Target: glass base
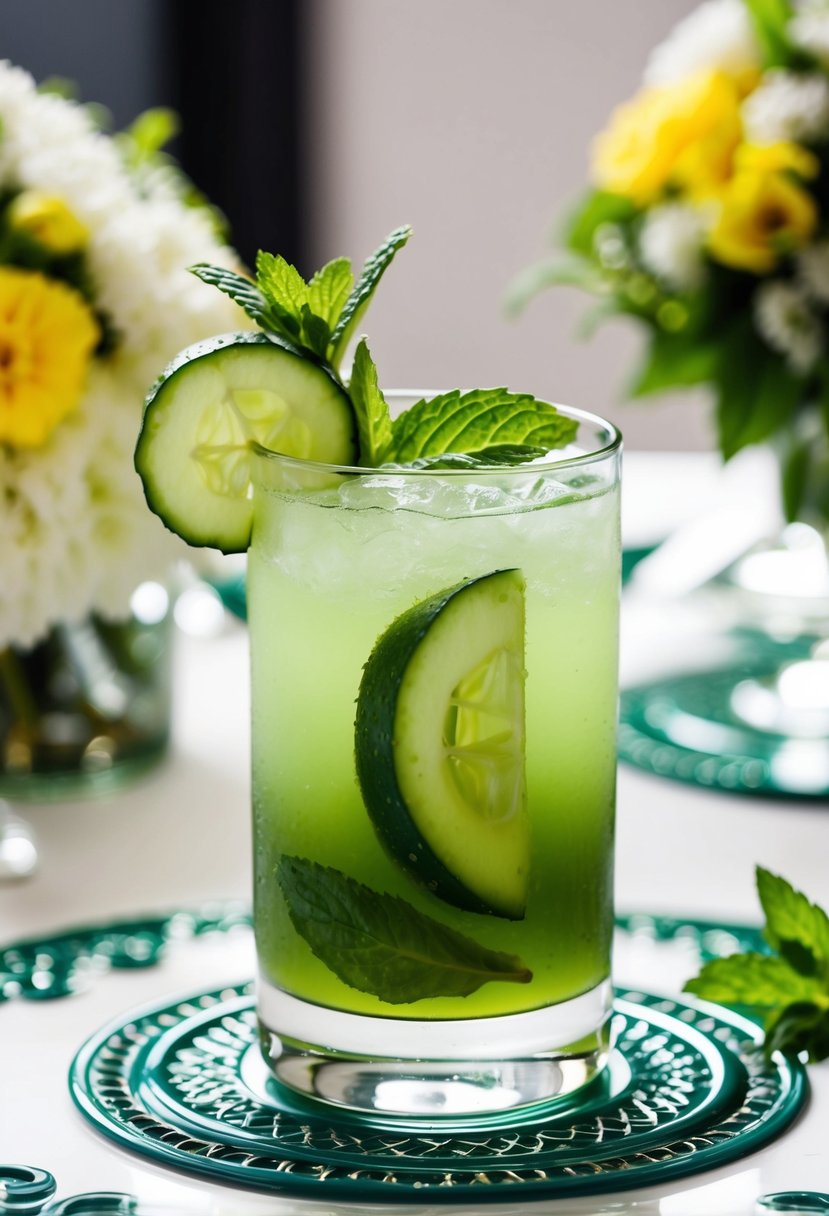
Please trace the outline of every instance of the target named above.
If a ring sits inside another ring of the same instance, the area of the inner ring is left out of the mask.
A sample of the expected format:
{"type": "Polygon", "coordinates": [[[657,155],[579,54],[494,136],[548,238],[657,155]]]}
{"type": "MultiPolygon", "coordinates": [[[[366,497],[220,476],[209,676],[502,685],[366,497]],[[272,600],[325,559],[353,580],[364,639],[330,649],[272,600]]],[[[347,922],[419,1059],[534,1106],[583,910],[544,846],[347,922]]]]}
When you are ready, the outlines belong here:
{"type": "Polygon", "coordinates": [[[611,1046],[610,1012],[612,993],[609,981],[576,998],[551,1007],[513,1015],[446,1022],[371,1017],[330,1010],[294,998],[260,978],[258,989],[259,1034],[262,1052],[274,1077],[289,1088],[321,1101],[365,1113],[437,1119],[519,1110],[573,1093],[596,1077],[606,1064],[611,1046]]]}

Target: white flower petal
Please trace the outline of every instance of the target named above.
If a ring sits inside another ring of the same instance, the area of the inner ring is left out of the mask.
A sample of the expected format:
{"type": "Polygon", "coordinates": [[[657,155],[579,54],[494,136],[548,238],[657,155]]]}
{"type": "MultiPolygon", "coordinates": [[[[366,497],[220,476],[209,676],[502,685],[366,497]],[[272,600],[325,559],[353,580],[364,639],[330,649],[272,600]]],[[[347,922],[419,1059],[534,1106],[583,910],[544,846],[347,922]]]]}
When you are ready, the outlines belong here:
{"type": "Polygon", "coordinates": [[[794,73],[783,70],[770,70],[765,75],[761,84],[746,99],[742,107],[743,121],[748,141],[759,144],[782,142],[808,142],[822,139],[829,135],[829,80],[819,73],[794,73]]]}
{"type": "Polygon", "coordinates": [[[165,364],[179,349],[212,334],[252,326],[232,302],[185,271],[196,260],[234,265],[234,252],[219,243],[204,215],[180,203],[164,175],[148,176],[139,195],[112,142],[95,129],[81,106],[38,92],[31,77],[19,68],[0,62],[0,188],[29,187],[61,196],[91,234],[87,257],[100,307],[110,316],[121,343],[114,358],[93,365],[86,392],[77,410],[56,429],[44,447],[31,452],[0,447],[0,491],[5,505],[0,517],[0,645],[33,643],[59,620],[79,619],[93,608],[109,615],[126,615],[131,592],[140,581],[162,575],[183,547],[148,509],[132,462],[145,392],[165,364]]]}
{"type": "Polygon", "coordinates": [[[704,276],[703,239],[706,225],[704,215],[699,209],[680,203],[670,203],[652,209],[646,213],[640,237],[640,252],[645,266],[669,287],[679,291],[691,290],[699,286],[704,276]]]}
{"type": "Polygon", "coordinates": [[[784,356],[794,371],[804,375],[812,369],[823,352],[824,344],[821,322],[810,306],[807,295],[796,283],[777,280],[762,284],[754,295],[754,316],[758,331],[770,347],[784,356]]]}
{"type": "Polygon", "coordinates": [[[693,72],[721,70],[735,76],[760,67],[760,52],[744,0],[706,0],[676,25],[667,38],[652,51],[645,72],[645,83],[652,85],[670,84],[693,72]]]}

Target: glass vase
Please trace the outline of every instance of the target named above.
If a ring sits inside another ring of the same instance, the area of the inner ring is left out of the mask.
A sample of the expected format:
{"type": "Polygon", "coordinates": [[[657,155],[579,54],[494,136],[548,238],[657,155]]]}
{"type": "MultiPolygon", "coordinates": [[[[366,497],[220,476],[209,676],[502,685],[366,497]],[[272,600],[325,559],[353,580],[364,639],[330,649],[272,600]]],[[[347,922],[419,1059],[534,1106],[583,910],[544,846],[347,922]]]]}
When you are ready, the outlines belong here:
{"type": "Polygon", "coordinates": [[[57,800],[114,788],[154,763],[163,754],[169,738],[171,681],[170,664],[171,623],[170,596],[165,587],[155,582],[141,584],[131,597],[129,617],[111,621],[93,613],[80,622],[55,624],[46,636],[29,648],[10,646],[0,652],[0,796],[12,802],[57,800]]]}

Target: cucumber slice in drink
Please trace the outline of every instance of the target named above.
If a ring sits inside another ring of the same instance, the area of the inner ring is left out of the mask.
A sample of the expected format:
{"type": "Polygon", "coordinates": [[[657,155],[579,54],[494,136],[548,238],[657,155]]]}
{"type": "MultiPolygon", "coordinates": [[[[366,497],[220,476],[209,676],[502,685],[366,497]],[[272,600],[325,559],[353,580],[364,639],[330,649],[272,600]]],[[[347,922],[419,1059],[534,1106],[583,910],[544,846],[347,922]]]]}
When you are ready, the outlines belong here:
{"type": "Polygon", "coordinates": [[[524,581],[519,570],[504,570],[462,582],[419,603],[399,617],[379,639],[365,667],[358,698],[355,728],[356,767],[365,805],[382,842],[392,858],[442,900],[461,908],[520,920],[525,913],[529,873],[529,829],[525,790],[524,727],[524,581]]]}
{"type": "Polygon", "coordinates": [[[148,396],[134,462],[143,482],[148,504],[167,526],[193,546],[213,546],[227,553],[244,551],[249,545],[252,517],[249,441],[253,440],[280,453],[325,463],[352,464],[356,458],[356,428],[353,409],[345,392],[323,368],[280,347],[259,332],[222,335],[185,349],[165,371],[148,396]]]}

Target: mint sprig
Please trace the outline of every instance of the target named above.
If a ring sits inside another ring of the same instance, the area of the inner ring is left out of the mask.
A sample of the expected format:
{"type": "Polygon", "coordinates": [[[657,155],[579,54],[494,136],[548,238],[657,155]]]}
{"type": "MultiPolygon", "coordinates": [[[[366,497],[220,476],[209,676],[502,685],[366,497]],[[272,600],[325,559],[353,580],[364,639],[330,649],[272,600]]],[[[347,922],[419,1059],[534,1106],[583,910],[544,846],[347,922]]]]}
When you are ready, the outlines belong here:
{"type": "Polygon", "coordinates": [[[231,297],[258,326],[297,353],[338,368],[348,342],[395,254],[408,240],[412,230],[405,226],[395,230],[367,260],[355,285],[350,260],[342,257],[331,261],[306,282],[298,270],[282,256],[260,251],[257,257],[255,282],[239,273],[209,264],[198,264],[190,268],[197,277],[231,297]]]}
{"type": "Polygon", "coordinates": [[[766,919],[764,935],[773,953],[746,952],[707,962],[698,975],[684,986],[686,991],[718,1003],[748,1007],[761,1019],[765,1032],[765,1050],[804,1053],[812,1063],[829,1057],[829,916],[783,878],[757,866],[756,878],[759,897],[766,919]]]}
{"type": "MultiPolygon", "coordinates": [[[[348,387],[357,425],[361,465],[368,468],[391,463],[416,468],[470,469],[517,465],[537,458],[572,441],[577,433],[577,422],[560,414],[552,404],[503,388],[456,390],[414,404],[392,421],[366,340],[357,343],[348,387]]],[[[235,271],[205,263],[191,267],[193,274],[231,297],[271,339],[293,353],[324,365],[341,384],[340,363],[358,324],[397,251],[407,243],[412,231],[406,224],[394,230],[365,263],[355,284],[349,259],[335,258],[306,282],[298,270],[282,257],[261,251],[257,258],[255,281],[235,271]]]]}
{"type": "Polygon", "coordinates": [[[408,464],[429,457],[458,453],[474,456],[494,447],[519,444],[547,450],[564,446],[575,436],[578,423],[559,414],[555,407],[528,394],[512,393],[504,387],[463,392],[456,390],[417,402],[392,422],[392,442],[384,453],[384,461],[408,464]]]}
{"type": "Polygon", "coordinates": [[[491,950],[426,915],[401,898],[373,890],[333,868],[298,857],[284,856],[277,866],[277,876],[294,927],[315,954],[343,982],[360,991],[370,993],[391,1004],[403,1004],[434,997],[467,996],[488,982],[529,983],[533,975],[519,957],[491,950]]]}

